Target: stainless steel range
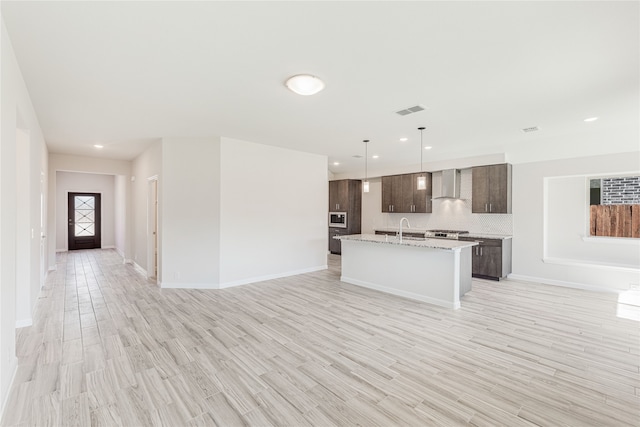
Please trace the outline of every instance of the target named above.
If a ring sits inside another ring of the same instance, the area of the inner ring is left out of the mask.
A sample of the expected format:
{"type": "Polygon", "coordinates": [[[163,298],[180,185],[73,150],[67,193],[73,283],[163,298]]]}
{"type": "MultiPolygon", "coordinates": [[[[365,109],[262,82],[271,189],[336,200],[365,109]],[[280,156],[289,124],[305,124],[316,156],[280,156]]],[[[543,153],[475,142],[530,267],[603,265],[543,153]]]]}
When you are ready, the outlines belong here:
{"type": "Polygon", "coordinates": [[[460,235],[468,234],[468,231],[454,230],[427,230],[424,237],[429,238],[452,239],[457,240],[460,235]]]}

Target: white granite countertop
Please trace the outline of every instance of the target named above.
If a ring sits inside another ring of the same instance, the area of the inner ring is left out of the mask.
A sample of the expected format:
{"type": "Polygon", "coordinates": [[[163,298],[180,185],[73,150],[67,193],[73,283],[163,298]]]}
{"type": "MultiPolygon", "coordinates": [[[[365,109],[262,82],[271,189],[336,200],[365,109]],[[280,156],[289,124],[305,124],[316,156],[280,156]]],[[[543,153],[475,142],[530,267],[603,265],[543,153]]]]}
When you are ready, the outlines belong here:
{"type": "Polygon", "coordinates": [[[481,238],[490,239],[510,239],[513,237],[510,235],[498,234],[480,233],[470,232],[470,233],[462,235],[460,236],[463,237],[472,238],[476,238],[483,239],[481,238]]]}
{"type": "MultiPolygon", "coordinates": [[[[478,232],[469,232],[471,233],[459,235],[461,237],[465,237],[483,239],[481,238],[490,239],[510,239],[513,237],[511,235],[501,234],[494,234],[478,232]]],[[[403,228],[403,233],[419,233],[424,234],[428,229],[414,228],[403,228]]],[[[374,231],[389,232],[398,232],[398,227],[381,227],[379,228],[375,228],[374,231]]]]}
{"type": "MultiPolygon", "coordinates": [[[[424,234],[427,230],[428,229],[414,228],[403,228],[403,233],[419,233],[424,234]]],[[[374,231],[391,232],[398,232],[398,227],[383,227],[379,228],[375,228],[374,231]]]]}
{"type": "Polygon", "coordinates": [[[360,241],[384,244],[397,245],[416,247],[429,248],[447,250],[455,250],[478,245],[479,243],[454,240],[440,239],[419,239],[404,237],[402,242],[400,242],[399,238],[391,236],[367,234],[355,235],[335,236],[334,238],[341,240],[347,240],[360,241]]]}

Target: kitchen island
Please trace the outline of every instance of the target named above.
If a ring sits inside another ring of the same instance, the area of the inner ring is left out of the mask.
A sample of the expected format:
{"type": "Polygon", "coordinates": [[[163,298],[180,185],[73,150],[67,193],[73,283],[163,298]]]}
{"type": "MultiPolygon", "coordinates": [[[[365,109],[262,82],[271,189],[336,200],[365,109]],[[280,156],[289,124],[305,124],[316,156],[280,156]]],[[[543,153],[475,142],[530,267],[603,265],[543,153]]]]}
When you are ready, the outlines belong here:
{"type": "Polygon", "coordinates": [[[460,308],[460,297],[471,289],[471,274],[472,262],[471,247],[476,246],[476,242],[436,239],[415,239],[405,238],[401,241],[398,237],[364,234],[340,236],[342,247],[342,266],[341,281],[453,309],[460,308]]]}

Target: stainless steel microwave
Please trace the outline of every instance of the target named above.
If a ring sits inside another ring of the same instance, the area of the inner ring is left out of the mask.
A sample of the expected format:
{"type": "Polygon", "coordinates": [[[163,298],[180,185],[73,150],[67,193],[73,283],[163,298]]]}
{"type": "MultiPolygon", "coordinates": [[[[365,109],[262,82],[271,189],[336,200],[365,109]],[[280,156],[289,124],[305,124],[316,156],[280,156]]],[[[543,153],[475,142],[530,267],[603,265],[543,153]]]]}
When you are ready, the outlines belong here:
{"type": "Polygon", "coordinates": [[[347,213],[345,212],[330,212],[329,215],[329,227],[342,228],[347,228],[347,213]]]}

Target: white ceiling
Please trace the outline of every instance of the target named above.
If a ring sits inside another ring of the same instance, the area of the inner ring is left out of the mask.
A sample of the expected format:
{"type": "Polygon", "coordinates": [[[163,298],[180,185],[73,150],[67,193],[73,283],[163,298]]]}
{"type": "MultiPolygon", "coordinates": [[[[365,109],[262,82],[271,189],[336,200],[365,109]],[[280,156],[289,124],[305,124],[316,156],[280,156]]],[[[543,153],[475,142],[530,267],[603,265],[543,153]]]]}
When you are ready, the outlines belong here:
{"type": "MultiPolygon", "coordinates": [[[[223,136],[329,155],[330,169],[337,173],[362,168],[363,160],[351,156],[364,153],[363,139],[370,139],[369,153],[381,156],[369,162],[370,169],[417,162],[419,157],[419,126],[427,126],[424,136],[428,159],[444,159],[503,152],[541,140],[597,131],[612,136],[614,129],[637,130],[639,112],[639,2],[96,2],[2,2],[2,14],[50,151],[131,159],[156,138],[180,136],[223,136]],[[284,87],[285,78],[298,73],[312,73],[325,80],[326,90],[312,97],[297,96],[284,87]],[[419,103],[427,110],[401,118],[393,112],[419,103]],[[537,125],[542,129],[534,135],[521,133],[521,128],[537,125]],[[601,119],[588,125],[582,119],[596,115],[601,119]],[[97,142],[106,146],[99,153],[91,147],[97,142]],[[405,143],[397,141],[402,135],[411,138],[405,143]]],[[[638,149],[637,142],[626,142],[611,146],[613,151],[638,149]]]]}

